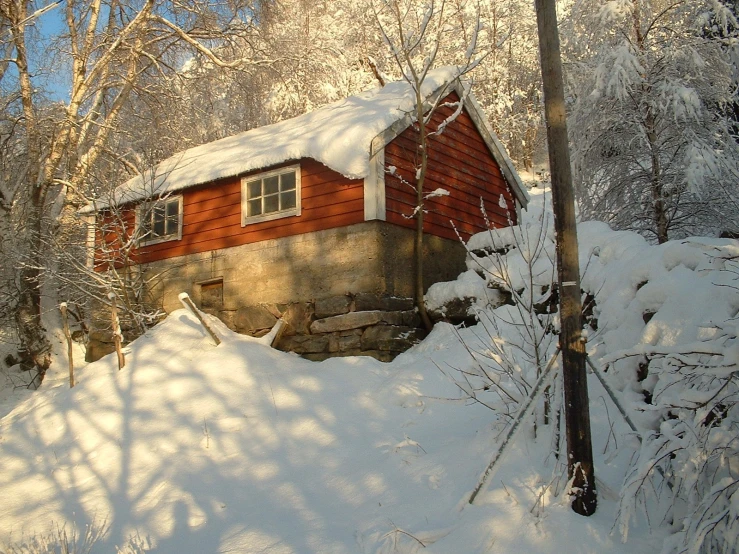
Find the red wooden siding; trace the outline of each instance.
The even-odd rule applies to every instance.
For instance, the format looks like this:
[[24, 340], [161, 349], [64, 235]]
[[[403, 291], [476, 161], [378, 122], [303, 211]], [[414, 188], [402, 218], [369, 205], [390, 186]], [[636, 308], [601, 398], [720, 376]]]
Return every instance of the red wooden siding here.
[[[487, 226], [479, 204], [482, 198], [491, 226], [504, 227], [516, 223], [515, 200], [502, 175], [501, 170], [465, 109], [441, 134], [432, 138], [429, 149], [429, 161], [424, 188], [426, 194], [440, 187], [450, 192], [450, 196], [438, 197], [427, 200], [424, 227], [424, 232], [446, 238], [458, 239], [450, 218], [465, 241], [472, 234], [486, 230]], [[415, 220], [404, 217], [411, 215], [416, 205], [416, 193], [411, 187], [403, 183], [398, 176], [413, 184], [418, 151], [417, 146], [418, 131], [412, 125], [387, 145], [385, 152], [385, 167], [395, 166], [397, 176], [385, 173], [387, 221], [407, 227], [415, 227]], [[442, 107], [434, 114], [429, 128], [433, 130], [455, 110], [451, 107]], [[460, 100], [455, 92], [444, 99], [450, 103]], [[504, 196], [508, 209], [500, 208], [500, 194]]]
[[114, 268], [120, 268], [134, 261], [135, 252], [133, 248], [122, 248], [134, 231], [136, 222], [134, 210], [123, 210], [117, 213], [105, 211], [98, 215], [96, 223], [94, 267], [95, 271], [104, 271]]
[[[349, 179], [312, 159], [304, 159], [299, 161], [301, 172], [301, 215], [282, 218], [241, 226], [241, 176], [229, 178], [183, 191], [183, 218], [182, 239], [143, 246], [137, 256], [137, 262], [146, 263], [182, 255], [198, 253], [299, 234], [349, 225], [364, 221], [363, 180]], [[246, 175], [255, 175], [271, 169], [293, 165], [299, 162], [288, 162], [272, 168], [261, 169]]]
[[[350, 225], [364, 221], [364, 182], [360, 179], [348, 179], [311, 158], [253, 171], [248, 176], [299, 163], [301, 172], [301, 215], [282, 218], [241, 226], [241, 175], [183, 190], [183, 238], [144, 246], [136, 253], [135, 261], [141, 263], [151, 262], [188, 254], [193, 254]], [[427, 200], [424, 229], [427, 233], [456, 240], [458, 231], [463, 239], [489, 228], [479, 206], [482, 198], [491, 225], [503, 227], [516, 222], [515, 200], [503, 177], [499, 166], [491, 154], [466, 109], [438, 136], [432, 138], [429, 150], [429, 163], [424, 190], [426, 194], [440, 187], [449, 191], [451, 195]], [[396, 175], [385, 173], [386, 217], [388, 222], [410, 228], [416, 227], [414, 219], [406, 217], [412, 214], [416, 203], [415, 190], [401, 182], [398, 175], [413, 184], [418, 153], [415, 127], [409, 127], [385, 147], [385, 165], [396, 167]], [[454, 111], [454, 107], [443, 107], [435, 113], [430, 124], [433, 130]], [[110, 229], [98, 234], [98, 240], [113, 245], [124, 233]], [[125, 211], [125, 227], [132, 231], [134, 222], [134, 206]], [[508, 210], [499, 207], [501, 193], [507, 202]], [[459, 100], [455, 92], [445, 99], [453, 103]], [[104, 269], [103, 258], [96, 255], [99, 268]], [[101, 214], [98, 221], [103, 221], [107, 215]]]

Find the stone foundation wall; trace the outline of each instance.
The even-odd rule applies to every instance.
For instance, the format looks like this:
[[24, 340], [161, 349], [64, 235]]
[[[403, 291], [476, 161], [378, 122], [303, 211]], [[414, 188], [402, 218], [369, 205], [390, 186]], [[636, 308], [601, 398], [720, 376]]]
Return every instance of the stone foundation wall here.
[[[199, 308], [220, 318], [229, 328], [245, 334], [257, 335], [272, 327], [280, 316], [288, 322], [288, 328], [277, 348], [298, 353], [310, 359], [322, 359], [331, 355], [372, 355], [379, 359], [389, 359], [407, 348], [423, 334], [413, 313], [413, 252], [414, 230], [381, 221], [371, 221], [354, 225], [266, 241], [199, 254], [188, 255], [138, 266], [147, 275], [160, 277], [148, 293], [151, 305], [167, 312], [182, 308], [177, 295], [186, 291]], [[424, 280], [427, 287], [436, 282], [455, 279], [465, 267], [466, 250], [459, 242], [426, 235], [424, 242]], [[100, 321], [110, 319], [107, 312]]]
[[[389, 361], [425, 337], [425, 331], [420, 328], [420, 320], [414, 309], [412, 299], [367, 293], [359, 293], [355, 295], [347, 294], [310, 302], [291, 303], [287, 305], [269, 304], [240, 308], [234, 315], [229, 326], [238, 332], [255, 336], [265, 335], [281, 318], [287, 324], [276, 346], [280, 350], [294, 352], [308, 359], [319, 361], [335, 356], [367, 355], [382, 361]], [[223, 314], [216, 314], [226, 321]]]

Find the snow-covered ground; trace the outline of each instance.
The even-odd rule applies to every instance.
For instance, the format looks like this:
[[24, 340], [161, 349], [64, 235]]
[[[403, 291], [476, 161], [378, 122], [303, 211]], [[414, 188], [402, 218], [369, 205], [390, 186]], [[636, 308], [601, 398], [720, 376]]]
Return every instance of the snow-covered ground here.
[[[522, 428], [474, 506], [466, 501], [495, 451], [515, 409], [509, 397], [521, 398], [535, 366], [507, 346], [523, 340], [519, 331], [498, 336], [490, 331], [519, 329], [510, 306], [484, 311], [500, 266], [484, 259], [471, 263], [465, 286], [441, 285], [430, 291], [431, 302], [464, 288], [486, 323], [462, 330], [440, 323], [425, 341], [387, 365], [368, 358], [345, 358], [316, 363], [274, 350], [255, 340], [232, 333], [215, 322], [223, 343], [215, 348], [193, 316], [180, 310], [126, 348], [126, 368], [118, 370], [114, 355], [77, 369], [78, 386], [69, 390], [63, 364], [57, 364], [38, 392], [22, 399], [0, 422], [0, 543], [27, 543], [62, 526], [105, 530], [92, 552], [139, 551], [158, 553], [258, 552], [263, 553], [442, 553], [659, 552], [691, 547], [692, 504], [665, 492], [658, 476], [643, 471], [644, 463], [658, 459], [657, 438], [641, 447], [596, 379], [589, 380], [599, 506], [594, 517], [577, 516], [568, 507], [566, 467], [555, 455], [554, 425], [543, 423], [541, 406]], [[686, 421], [677, 388], [714, 408], [718, 397], [723, 410], [707, 428], [736, 435], [737, 312], [739, 308], [736, 267], [737, 241], [698, 239], [654, 247], [631, 233], [615, 233], [598, 223], [580, 226], [583, 287], [596, 298], [597, 330], [591, 330], [588, 347], [596, 364], [609, 363], [607, 377], [644, 434]], [[521, 297], [545, 301], [552, 262], [537, 264], [534, 278], [524, 279], [526, 252], [537, 250], [520, 244], [504, 256], [509, 282], [533, 283]], [[737, 448], [711, 435], [712, 445], [723, 444], [726, 462], [712, 465], [728, 493], [724, 545], [737, 525]], [[703, 388], [686, 386], [674, 372], [677, 358], [711, 369], [716, 379]], [[545, 315], [547, 325], [534, 333], [545, 361], [553, 352], [556, 315]], [[682, 452], [675, 451], [667, 472], [674, 484], [689, 487], [677, 465]], [[478, 249], [493, 241], [517, 242], [509, 231], [474, 239]], [[639, 359], [648, 358], [647, 379], [639, 381]], [[534, 209], [528, 220], [532, 225], [547, 212]], [[493, 377], [486, 390], [475, 387], [485, 383], [481, 368]], [[693, 460], [694, 475], [700, 473], [701, 461]], [[505, 375], [506, 355], [514, 373]], [[670, 404], [674, 420], [663, 417]], [[551, 251], [546, 239], [540, 252]]]

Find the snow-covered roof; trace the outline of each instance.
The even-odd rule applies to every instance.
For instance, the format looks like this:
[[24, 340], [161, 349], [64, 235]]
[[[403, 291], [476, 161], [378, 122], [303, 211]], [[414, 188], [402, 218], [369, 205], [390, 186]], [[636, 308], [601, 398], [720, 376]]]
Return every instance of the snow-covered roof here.
[[[412, 113], [415, 105], [414, 93], [406, 81], [398, 81], [336, 102], [300, 116], [274, 124], [258, 128], [185, 150], [163, 161], [115, 189], [112, 199], [99, 201], [82, 209], [81, 213], [91, 213], [114, 204], [122, 204], [181, 190], [194, 186], [276, 165], [289, 160], [313, 158], [348, 178], [361, 179], [370, 175], [370, 158], [373, 139]], [[422, 94], [427, 98], [433, 97], [459, 77], [459, 70], [455, 67], [444, 67], [430, 71], [423, 83]], [[510, 181], [513, 174], [515, 192], [526, 204], [526, 194], [508, 157], [493, 147], [493, 154], [504, 167], [504, 172]]]

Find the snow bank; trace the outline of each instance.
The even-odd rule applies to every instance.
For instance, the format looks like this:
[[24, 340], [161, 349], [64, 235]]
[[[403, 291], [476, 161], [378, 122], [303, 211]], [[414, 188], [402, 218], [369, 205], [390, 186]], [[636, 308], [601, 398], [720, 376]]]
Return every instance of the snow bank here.
[[[202, 552], [329, 553], [414, 553], [424, 546], [432, 552], [517, 552], [544, 553], [560, 547], [576, 553], [652, 551], [640, 537], [623, 546], [608, 536], [608, 523], [614, 519], [614, 504], [604, 506], [598, 520], [577, 517], [553, 495], [538, 496], [547, 490], [550, 470], [542, 466], [546, 444], [519, 443], [498, 476], [504, 487], [494, 486], [475, 507], [463, 504], [497, 442], [496, 415], [480, 405], [469, 405], [450, 377], [451, 368], [470, 369], [473, 362], [459, 341], [458, 330], [440, 323], [424, 343], [387, 365], [368, 358], [344, 358], [315, 363], [271, 349], [248, 337], [235, 335], [212, 320], [224, 342], [215, 348], [192, 315], [182, 309], [126, 348], [127, 366], [119, 371], [112, 356], [77, 370], [78, 386], [68, 390], [63, 375], [48, 374], [42, 389], [0, 420], [0, 491], [0, 543], [41, 535], [58, 525], [103, 525], [106, 533], [91, 552], [111, 552], [131, 538], [142, 550], [160, 553]], [[463, 339], [476, 350], [485, 344], [468, 329]], [[570, 535], [563, 537], [558, 528], [566, 522]], [[528, 511], [535, 502], [542, 510]]]
[[[586, 519], [569, 511], [561, 437], [539, 407], [516, 438], [474, 507], [465, 503], [536, 374], [538, 364], [551, 358], [556, 344], [557, 314], [545, 308], [532, 315], [508, 304], [491, 311], [483, 298], [490, 286], [511, 287], [521, 300], [546, 305], [552, 294], [552, 234], [547, 211], [532, 209], [520, 228], [476, 235], [469, 270], [456, 282], [432, 288], [430, 298], [459, 295], [476, 298], [480, 324], [463, 330], [440, 322], [427, 339], [389, 364], [356, 357], [313, 363], [229, 331], [216, 320], [211, 320], [223, 342], [216, 348], [193, 316], [181, 309], [126, 348], [127, 366], [119, 371], [113, 356], [77, 369], [78, 386], [68, 389], [63, 365], [51, 370], [40, 391], [23, 399], [0, 422], [0, 544], [44, 534], [57, 525], [104, 523], [105, 533], [92, 552], [112, 552], [131, 537], [145, 550], [161, 554], [186, 552], [339, 553], [493, 552], [656, 553], [693, 549], [706, 535], [698, 513], [720, 523], [721, 534], [708, 535], [709, 550], [731, 552], [737, 517], [735, 476], [725, 469], [736, 460], [736, 391], [739, 244], [733, 240], [693, 239], [652, 247], [633, 233], [617, 233], [598, 223], [581, 224], [579, 232], [584, 291], [596, 300], [588, 346], [593, 361], [607, 369], [606, 376], [643, 433], [643, 445], [621, 419], [597, 381], [590, 379], [591, 417], [599, 506], [596, 515]], [[657, 463], [673, 481], [676, 493], [671, 492], [653, 469]], [[555, 380], [550, 399], [552, 411], [561, 403], [560, 385]]]
[[[630, 527], [646, 512], [650, 520], [675, 521], [674, 534], [665, 543], [665, 552], [735, 551], [739, 522], [734, 504], [739, 488], [735, 464], [739, 451], [735, 438], [739, 415], [737, 372], [737, 320], [739, 316], [739, 241], [694, 237], [652, 246], [634, 232], [615, 232], [599, 221], [578, 224], [581, 277], [590, 358], [602, 369], [644, 439], [630, 463], [629, 472], [622, 486], [618, 528], [626, 537]], [[469, 390], [488, 387], [483, 399], [501, 413], [512, 410], [508, 398], [532, 381], [532, 367], [540, 367], [552, 349], [549, 332], [558, 330], [558, 318], [548, 310], [552, 290], [556, 289], [554, 238], [545, 209], [523, 214], [520, 226], [473, 235], [469, 242], [468, 271], [457, 282], [432, 285], [426, 298], [437, 310], [463, 290], [491, 340], [488, 347], [476, 352], [481, 367], [472, 373], [477, 380], [463, 385]], [[490, 289], [506, 290], [519, 302], [514, 306], [490, 303]], [[546, 354], [531, 356], [536, 347]]]

